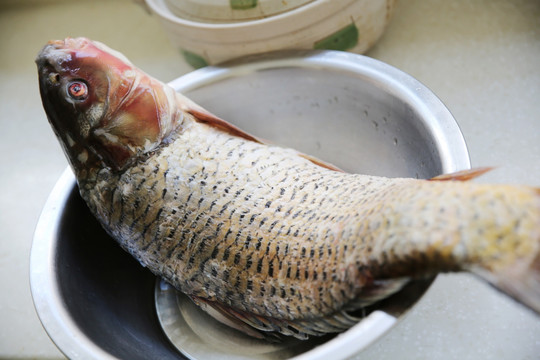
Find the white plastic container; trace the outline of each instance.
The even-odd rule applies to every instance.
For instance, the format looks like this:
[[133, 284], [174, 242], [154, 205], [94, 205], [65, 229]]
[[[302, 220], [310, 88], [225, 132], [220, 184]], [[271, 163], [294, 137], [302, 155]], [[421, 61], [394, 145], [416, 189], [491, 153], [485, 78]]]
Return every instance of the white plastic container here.
[[256, 20], [286, 12], [316, 0], [165, 0], [166, 4], [172, 12], [178, 17], [190, 20], [213, 23], [252, 20]]
[[[173, 0], [146, 0], [147, 5], [160, 19], [173, 44], [180, 49], [188, 62], [196, 68], [251, 54], [263, 53], [283, 49], [320, 49], [339, 50], [364, 53], [380, 38], [390, 19], [395, 0], [313, 0], [287, 11], [263, 18], [243, 21], [217, 22], [204, 22], [177, 16], [166, 3]], [[192, 4], [198, 0], [192, 0]]]

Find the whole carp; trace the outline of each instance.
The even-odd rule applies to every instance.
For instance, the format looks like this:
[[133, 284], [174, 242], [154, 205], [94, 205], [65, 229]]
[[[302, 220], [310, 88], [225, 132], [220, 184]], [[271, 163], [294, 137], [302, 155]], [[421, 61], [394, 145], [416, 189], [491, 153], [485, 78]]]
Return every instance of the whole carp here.
[[357, 322], [348, 312], [370, 304], [399, 290], [410, 279], [451, 271], [470, 271], [535, 311], [540, 313], [540, 189], [522, 186], [488, 185], [465, 181], [482, 173], [483, 169], [443, 176], [430, 180], [379, 177], [346, 173], [328, 164], [291, 149], [267, 144], [208, 112], [174, 90], [136, 68], [122, 54], [82, 37], [49, 42], [37, 56], [40, 88], [44, 109], [76, 176], [81, 195], [107, 232], [128, 252], [159, 277], [164, 278], [215, 317], [257, 338], [283, 334], [300, 338], [344, 330]]

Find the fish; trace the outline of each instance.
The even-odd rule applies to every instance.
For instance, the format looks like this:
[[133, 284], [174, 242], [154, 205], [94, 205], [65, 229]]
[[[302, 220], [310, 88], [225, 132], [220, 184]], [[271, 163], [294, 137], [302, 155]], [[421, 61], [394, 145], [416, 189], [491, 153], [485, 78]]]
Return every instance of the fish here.
[[449, 272], [470, 272], [536, 313], [540, 313], [540, 189], [532, 186], [485, 184], [472, 180], [490, 168], [472, 169], [428, 179], [396, 178], [348, 173], [324, 161], [284, 146], [271, 144], [227, 122], [133, 65], [124, 55], [99, 42], [80, 37], [47, 42], [36, 58], [41, 98], [45, 113], [74, 173], [82, 198], [107, 233], [142, 265], [192, 299], [203, 310], [228, 325], [258, 339], [305, 338], [343, 331], [360, 321], [353, 313], [392, 295], [412, 280]]

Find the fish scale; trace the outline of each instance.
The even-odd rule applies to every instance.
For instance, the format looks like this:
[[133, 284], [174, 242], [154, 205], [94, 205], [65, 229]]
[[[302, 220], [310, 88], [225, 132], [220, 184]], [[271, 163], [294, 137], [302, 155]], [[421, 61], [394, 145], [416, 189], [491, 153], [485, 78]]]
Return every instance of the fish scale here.
[[[333, 230], [329, 227], [320, 230], [319, 221], [346, 221], [351, 215], [336, 215], [336, 211], [342, 211], [347, 207], [354, 209], [355, 205], [329, 198], [326, 189], [336, 191], [330, 196], [343, 199], [351, 189], [344, 187], [345, 180], [335, 172], [319, 168], [301, 157], [281, 173], [265, 165], [256, 172], [260, 175], [255, 180], [252, 172], [246, 172], [242, 179], [242, 171], [237, 171], [233, 183], [218, 181], [211, 183], [202, 163], [160, 168], [161, 159], [171, 159], [171, 153], [185, 153], [185, 162], [192, 161], [191, 154], [204, 150], [209, 155], [215, 147], [221, 150], [213, 155], [215, 161], [226, 165], [216, 168], [211, 179], [226, 179], [231, 176], [228, 169], [241, 168], [248, 152], [261, 155], [250, 160], [254, 164], [274, 158], [276, 163], [290, 160], [290, 154], [261, 152], [262, 145], [248, 143], [225, 134], [209, 135], [216, 130], [201, 126], [199, 139], [210, 138], [213, 144], [200, 143], [195, 147], [180, 136], [167, 147], [141, 167], [124, 173], [114, 185], [107, 170], [105, 175], [98, 174], [98, 181], [102, 187], [89, 183], [82, 195], [87, 199], [100, 196], [116, 189], [115, 196], [120, 197], [108, 202], [110, 217], [118, 224], [112, 235], [116, 237], [127, 231], [138, 234], [138, 239], [129, 243], [128, 248], [135, 242], [142, 242], [136, 246], [147, 267], [152, 268], [155, 257], [175, 260], [165, 266], [180, 279], [187, 279], [187, 283], [179, 286], [183, 289], [191, 287], [215, 294], [215, 298], [232, 306], [267, 316], [276, 316], [274, 309], [262, 303], [255, 306], [250, 294], [271, 294], [284, 304], [291, 318], [307, 311], [308, 306], [314, 316], [333, 313], [354, 296], [352, 286], [345, 283], [333, 290], [336, 281], [341, 280], [337, 272], [328, 273], [325, 269], [335, 269], [348, 246], [342, 243], [348, 229]], [[322, 297], [320, 293], [311, 289], [326, 289], [325, 306], [304, 305], [303, 301]], [[170, 199], [159, 196], [169, 186], [168, 181], [176, 182], [177, 196]], [[118, 209], [117, 204], [133, 204], [136, 198], [138, 203], [154, 204], [146, 207], [127, 205], [128, 209]], [[158, 229], [169, 228], [169, 234], [179, 228], [185, 231], [171, 233], [178, 241], [170, 241], [167, 233]], [[257, 196], [243, 196], [246, 185], [252, 189]], [[312, 190], [316, 187], [324, 191], [319, 196]], [[179, 179], [185, 179], [183, 188], [177, 187]], [[320, 209], [320, 203], [335, 205]], [[180, 271], [177, 261], [181, 261], [184, 265]], [[304, 285], [306, 280], [312, 280], [314, 284]], [[287, 245], [276, 248], [285, 240]], [[100, 176], [106, 177], [107, 181], [100, 181]], [[282, 180], [290, 179], [292, 186]], [[122, 221], [115, 221], [119, 213]], [[232, 148], [225, 152], [227, 144]], [[252, 279], [248, 290], [248, 278]], [[313, 222], [313, 213], [318, 218]]]
[[[255, 337], [273, 337], [275, 333], [301, 338], [344, 330], [359, 321], [347, 312], [369, 305], [400, 290], [409, 279], [428, 276], [447, 271], [470, 271], [540, 314], [540, 190], [532, 187], [480, 184], [466, 181], [486, 171], [480, 170], [443, 175], [431, 180], [397, 179], [345, 173], [330, 165], [294, 150], [264, 143], [203, 109], [165, 85], [141, 72], [119, 55], [84, 38], [51, 42], [37, 55], [41, 94], [46, 113], [75, 173], [83, 199], [107, 232], [127, 251], [155, 274], [161, 276], [216, 318]], [[72, 84], [91, 93], [70, 97]]]
[[[392, 218], [406, 228], [416, 227], [411, 217], [373, 216], [383, 213], [384, 198], [392, 197], [397, 192], [400, 197], [415, 196], [413, 191], [402, 192], [396, 183], [411, 183], [409, 179], [392, 180], [339, 173], [321, 168], [302, 158], [292, 157], [289, 151], [262, 151], [266, 146], [245, 141], [200, 124], [192, 124], [190, 134], [198, 133], [198, 143], [188, 141], [181, 135], [145, 163], [122, 174], [115, 185], [108, 176], [103, 188], [91, 184], [83, 194], [86, 199], [105, 194], [115, 188], [118, 199], [107, 203], [111, 214], [122, 214], [112, 235], [117, 238], [129, 228], [129, 234], [138, 234], [138, 239], [127, 244], [128, 250], [135, 247], [139, 259], [154, 271], [172, 275], [169, 280], [182, 291], [262, 316], [296, 318], [307, 314], [314, 318], [330, 316], [354, 300], [364, 284], [358, 281], [372, 275], [362, 275], [358, 270], [360, 263], [372, 262], [372, 273], [376, 263], [398, 263], [390, 257], [399, 257], [396, 246], [388, 246], [399, 234], [400, 228], [390, 222]], [[406, 204], [421, 204], [414, 209], [427, 214], [419, 228], [424, 227], [434, 212], [426, 201], [420, 203], [409, 199]], [[209, 175], [204, 166], [207, 156], [218, 164]], [[447, 214], [455, 208], [438, 205], [438, 212]], [[384, 241], [374, 239], [378, 231], [386, 233]], [[433, 183], [433, 195], [438, 195], [440, 184]], [[175, 188], [175, 195], [162, 192], [168, 188]], [[132, 199], [148, 205], [134, 207]], [[277, 167], [265, 165], [278, 163], [291, 165]], [[126, 209], [117, 209], [117, 204], [128, 204]], [[255, 166], [254, 171], [244, 171], [249, 165]], [[377, 259], [371, 259], [372, 254], [383, 254]], [[442, 228], [447, 228], [443, 219], [439, 219]], [[410, 271], [411, 266], [404, 260], [406, 268]], [[184, 154], [179, 159], [173, 154]], [[450, 262], [448, 269], [456, 266]]]

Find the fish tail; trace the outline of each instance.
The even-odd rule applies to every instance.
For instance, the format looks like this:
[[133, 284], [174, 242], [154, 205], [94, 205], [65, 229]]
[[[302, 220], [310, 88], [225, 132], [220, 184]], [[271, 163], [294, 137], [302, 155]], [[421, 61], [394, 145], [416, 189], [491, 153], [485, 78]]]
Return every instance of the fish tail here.
[[471, 272], [487, 281], [496, 288], [539, 314], [540, 314], [540, 251], [538, 251], [531, 262], [521, 261], [511, 266], [503, 269], [491, 270], [483, 269], [479, 268], [475, 269], [471, 269]]
[[[471, 268], [470, 271], [480, 277], [487, 281], [496, 288], [528, 307], [540, 315], [540, 188], [532, 189], [531, 188], [536, 205], [527, 209], [530, 210], [516, 221], [520, 223], [528, 222], [524, 219], [530, 216], [529, 225], [532, 231], [528, 238], [522, 238], [511, 247], [505, 246], [500, 249], [500, 253], [495, 262], [492, 256], [481, 266]], [[506, 259], [501, 264], [500, 259]], [[499, 238], [497, 243], [502, 243]]]

